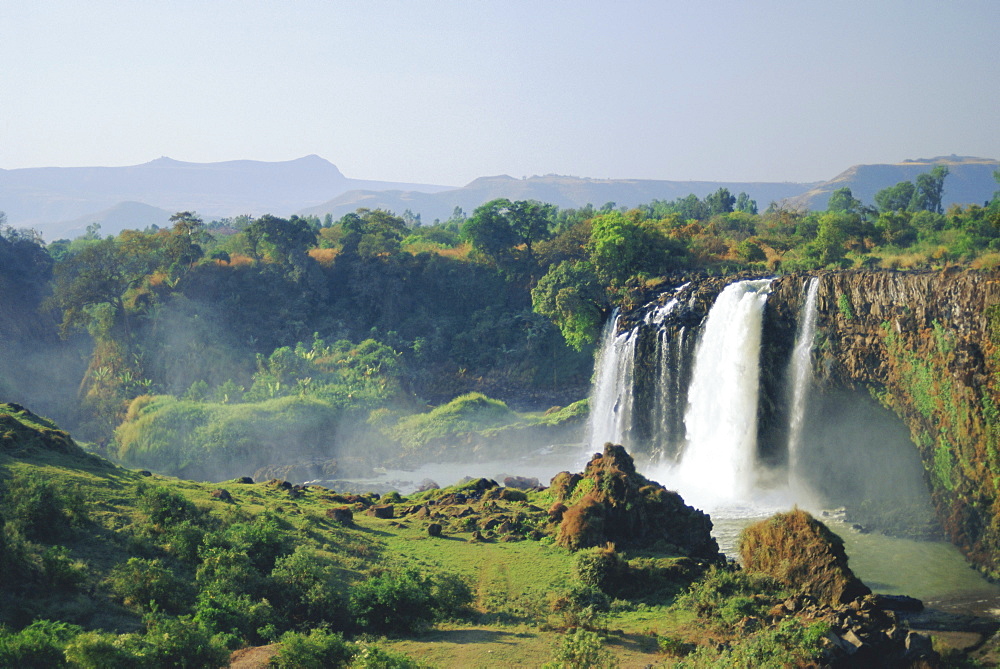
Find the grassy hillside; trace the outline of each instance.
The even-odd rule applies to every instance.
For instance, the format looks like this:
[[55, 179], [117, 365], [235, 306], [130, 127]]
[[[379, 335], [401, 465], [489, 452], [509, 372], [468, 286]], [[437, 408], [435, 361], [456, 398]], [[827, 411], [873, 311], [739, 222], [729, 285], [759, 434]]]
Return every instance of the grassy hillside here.
[[[688, 542], [680, 532], [666, 543], [653, 510], [664, 508], [658, 486], [636, 475], [624, 450], [613, 446], [594, 458], [583, 475], [561, 474], [551, 489], [527, 491], [506, 488], [484, 478], [412, 495], [343, 495], [318, 486], [295, 486], [280, 480], [203, 484], [123, 469], [84, 452], [57, 426], [13, 404], [0, 406], [0, 667], [219, 667], [232, 654], [280, 667], [705, 666], [793, 666], [834, 657], [842, 618], [859, 625], [856, 610], [787, 605], [794, 592], [772, 580], [694, 557], [705, 537]], [[607, 514], [627, 501], [638, 518], [650, 518], [657, 527], [635, 528], [619, 541], [573, 552], [557, 545], [576, 509], [604, 505]], [[701, 513], [677, 503], [672, 514], [698, 519]], [[890, 614], [877, 619], [897, 625]]]

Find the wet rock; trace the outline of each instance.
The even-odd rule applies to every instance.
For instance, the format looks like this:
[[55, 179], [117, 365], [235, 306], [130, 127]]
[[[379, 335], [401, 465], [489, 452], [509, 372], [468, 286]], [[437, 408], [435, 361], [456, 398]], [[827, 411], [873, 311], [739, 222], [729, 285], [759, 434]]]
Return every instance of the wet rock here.
[[421, 481], [415, 492], [424, 492], [429, 490], [433, 490], [440, 489], [440, 486], [434, 481], [430, 479], [426, 478]]
[[503, 485], [508, 488], [513, 488], [527, 491], [540, 489], [541, 487], [538, 479], [533, 477], [511, 476], [503, 478]]
[[891, 595], [877, 594], [873, 596], [875, 603], [880, 609], [904, 612], [919, 612], [923, 610], [924, 606], [921, 600], [911, 597], [903, 595]]

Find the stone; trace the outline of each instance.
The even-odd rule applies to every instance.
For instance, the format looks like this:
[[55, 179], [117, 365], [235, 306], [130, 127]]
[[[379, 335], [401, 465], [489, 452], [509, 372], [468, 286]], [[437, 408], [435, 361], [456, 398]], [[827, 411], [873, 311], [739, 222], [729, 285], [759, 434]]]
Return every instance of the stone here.
[[233, 503], [233, 499], [230, 493], [226, 490], [221, 488], [213, 491], [209, 494], [212, 498], [217, 499], [224, 502]]
[[366, 514], [373, 517], [381, 519], [392, 519], [394, 516], [394, 507], [391, 505], [374, 505], [366, 510]]
[[429, 536], [434, 537], [440, 537], [442, 534], [442, 525], [438, 523], [430, 523], [427, 527], [427, 532]]
[[343, 525], [353, 525], [353, 511], [348, 507], [338, 507], [336, 508], [328, 509], [325, 514], [326, 516]]

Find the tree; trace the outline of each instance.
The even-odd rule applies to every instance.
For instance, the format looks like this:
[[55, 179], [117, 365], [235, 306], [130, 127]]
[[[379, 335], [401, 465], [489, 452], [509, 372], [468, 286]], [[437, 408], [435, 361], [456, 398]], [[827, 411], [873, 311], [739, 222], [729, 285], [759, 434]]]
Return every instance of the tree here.
[[737, 199], [732, 195], [728, 189], [722, 187], [713, 193], [705, 197], [705, 202], [711, 215], [723, 214], [732, 212]]
[[859, 213], [863, 205], [860, 200], [854, 197], [852, 191], [849, 187], [843, 187], [834, 191], [829, 198], [827, 211], [831, 212], [848, 213]]
[[758, 209], [757, 202], [749, 197], [748, 193], [740, 192], [736, 199], [734, 210], [754, 215], [758, 215]]
[[880, 212], [898, 211], [908, 209], [916, 189], [913, 183], [908, 181], [902, 181], [893, 186], [880, 190], [875, 195], [875, 202]]
[[551, 267], [531, 292], [533, 310], [553, 321], [559, 328], [567, 344], [578, 351], [595, 341], [598, 336], [606, 297], [591, 263], [584, 261], [563, 261]]
[[264, 252], [275, 262], [290, 267], [301, 267], [307, 249], [316, 244], [317, 234], [307, 220], [294, 216], [289, 221], [267, 214], [255, 220], [247, 226], [244, 232], [252, 256], [259, 260]]
[[943, 213], [942, 202], [944, 181], [949, 173], [948, 166], [938, 165], [928, 173], [918, 175], [915, 188], [908, 207], [910, 211], [928, 211], [939, 214]]
[[472, 216], [461, 225], [462, 236], [466, 239], [479, 251], [501, 265], [518, 258], [514, 248], [523, 245], [527, 259], [533, 259], [533, 243], [551, 237], [551, 224], [555, 214], [555, 206], [532, 201], [520, 201], [512, 202], [504, 197], [486, 203], [475, 210]]

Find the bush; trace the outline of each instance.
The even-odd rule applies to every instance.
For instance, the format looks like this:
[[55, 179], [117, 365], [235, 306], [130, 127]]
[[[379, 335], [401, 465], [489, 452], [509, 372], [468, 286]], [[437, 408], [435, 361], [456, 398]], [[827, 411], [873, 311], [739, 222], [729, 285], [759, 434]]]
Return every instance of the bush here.
[[594, 632], [582, 629], [578, 629], [573, 632], [565, 635], [562, 644], [555, 654], [552, 662], [544, 664], [542, 669], [611, 669], [619, 665], [610, 653], [604, 649], [601, 637]]
[[354, 647], [345, 641], [341, 634], [319, 629], [313, 629], [307, 634], [287, 632], [280, 638], [281, 650], [270, 660], [270, 666], [279, 669], [338, 669], [347, 666], [354, 654]]
[[388, 651], [374, 645], [359, 647], [350, 665], [350, 669], [422, 669], [428, 666], [412, 659], [405, 655]]
[[349, 609], [355, 623], [363, 629], [384, 633], [409, 633], [430, 622], [434, 617], [429, 582], [414, 570], [384, 572], [352, 587], [349, 601]]
[[130, 558], [126, 563], [118, 565], [112, 569], [108, 579], [108, 584], [114, 594], [122, 600], [125, 605], [142, 610], [151, 610], [155, 607], [171, 613], [178, 613], [188, 605], [190, 596], [189, 586], [158, 559]]
[[82, 631], [79, 627], [61, 622], [38, 620], [18, 632], [11, 632], [0, 626], [0, 667], [16, 667], [20, 669], [48, 669], [67, 666], [62, 650], [68, 642]]
[[267, 599], [255, 601], [248, 595], [214, 591], [202, 591], [196, 600], [194, 620], [208, 632], [222, 637], [230, 648], [244, 643], [259, 644], [268, 642], [266, 631], [274, 629], [280, 618]]
[[139, 641], [139, 653], [142, 667], [153, 669], [197, 668], [216, 669], [227, 664], [229, 653], [220, 639], [216, 638], [189, 616], [170, 618], [162, 616], [154, 616], [147, 619], [147, 632]]
[[779, 585], [772, 578], [724, 568], [712, 568], [699, 580], [694, 583], [674, 601], [673, 607], [688, 610], [704, 620], [727, 625], [732, 625], [747, 616], [762, 616], [773, 603], [773, 599], [783, 594]]
[[275, 595], [273, 599], [283, 618], [294, 624], [306, 624], [314, 626], [320, 623], [343, 623], [346, 616], [342, 593], [338, 589], [335, 569], [330, 560], [322, 557], [314, 550], [300, 545], [292, 554], [278, 559], [271, 573]]
[[92, 631], [83, 633], [72, 639], [66, 647], [64, 652], [66, 660], [74, 667], [81, 669], [106, 669], [110, 667], [117, 669], [138, 669], [142, 666], [139, 657], [133, 652], [135, 643], [136, 635], [117, 635]]
[[623, 579], [627, 577], [628, 569], [627, 563], [623, 562], [612, 544], [608, 544], [607, 546], [589, 549], [580, 552], [577, 556], [575, 564], [575, 570], [580, 581], [586, 585], [594, 587], [608, 594], [615, 594], [618, 590]]
[[172, 525], [186, 521], [197, 521], [201, 514], [192, 502], [180, 495], [164, 487], [143, 484], [138, 487], [136, 492], [137, 508], [147, 515], [150, 523], [160, 529], [164, 529]]
[[76, 490], [59, 485], [34, 472], [23, 472], [15, 470], [10, 479], [0, 490], [0, 509], [10, 530], [16, 531], [31, 541], [53, 542], [71, 535], [73, 527], [82, 524], [86, 519], [86, 503]]

